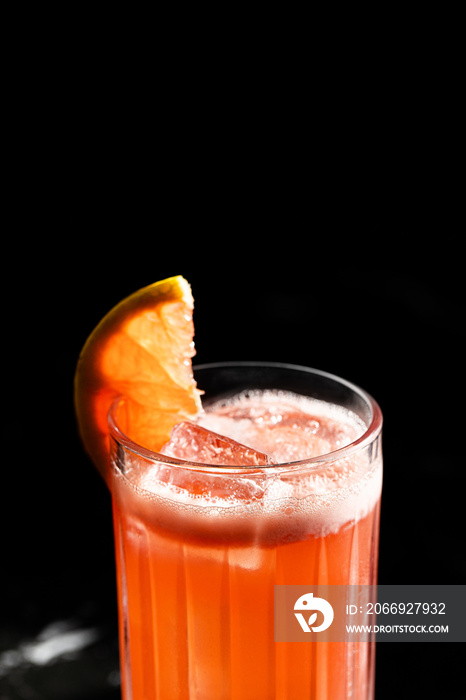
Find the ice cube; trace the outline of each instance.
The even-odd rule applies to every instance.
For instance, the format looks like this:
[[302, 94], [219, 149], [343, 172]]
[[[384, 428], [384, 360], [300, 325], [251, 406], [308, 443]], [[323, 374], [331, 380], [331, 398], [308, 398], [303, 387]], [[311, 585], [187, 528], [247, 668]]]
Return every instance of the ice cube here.
[[272, 463], [267, 454], [242, 444], [228, 437], [221, 435], [201, 426], [188, 421], [184, 421], [175, 425], [171, 433], [170, 440], [161, 449], [162, 454], [189, 461], [213, 465], [236, 466], [262, 466]]
[[[256, 467], [271, 464], [268, 455], [191, 422], [185, 421], [173, 426], [170, 439], [160, 450], [162, 454], [187, 461], [211, 465], [246, 467]], [[251, 474], [248, 469], [240, 472], [210, 472], [204, 469], [199, 471], [189, 467], [168, 465], [159, 467], [158, 476], [159, 481], [194, 497], [205, 499], [226, 499], [238, 503], [262, 498], [264, 489], [263, 483], [265, 479], [263, 472]]]

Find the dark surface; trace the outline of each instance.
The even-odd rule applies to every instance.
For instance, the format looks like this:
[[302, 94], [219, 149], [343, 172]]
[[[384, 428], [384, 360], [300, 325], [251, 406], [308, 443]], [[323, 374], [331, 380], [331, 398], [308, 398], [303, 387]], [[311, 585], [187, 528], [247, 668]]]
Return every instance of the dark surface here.
[[[116, 604], [110, 496], [82, 449], [76, 431], [72, 400], [72, 381], [78, 354], [89, 332], [115, 303], [140, 287], [170, 275], [182, 274], [190, 281], [195, 299], [196, 363], [223, 360], [269, 360], [308, 365], [332, 372], [361, 385], [379, 401], [384, 415], [385, 470], [381, 530], [379, 578], [381, 583], [465, 583], [463, 481], [462, 427], [464, 318], [462, 285], [455, 239], [425, 256], [425, 242], [413, 238], [417, 248], [408, 260], [405, 251], [409, 240], [395, 241], [388, 233], [363, 243], [357, 236], [340, 240], [349, 255], [335, 256], [339, 236], [325, 225], [320, 233], [297, 234], [291, 223], [286, 230], [278, 226], [276, 239], [262, 226], [259, 233], [238, 234], [240, 221], [222, 228], [211, 216], [207, 238], [180, 237], [177, 222], [161, 229], [155, 220], [143, 235], [129, 212], [121, 227], [121, 243], [116, 242], [111, 229], [84, 241], [73, 227], [73, 247], [50, 258], [40, 241], [30, 252], [30, 268], [10, 291], [16, 318], [7, 321], [13, 342], [7, 382], [8, 408], [4, 429], [6, 481], [1, 495], [2, 557], [0, 612], [0, 700], [114, 700], [119, 699]], [[459, 700], [465, 692], [460, 654], [463, 644], [380, 644], [377, 651], [377, 699], [424, 697], [429, 691], [448, 700]], [[50, 646], [37, 644], [47, 638], [60, 640], [62, 652], [72, 630], [81, 632], [81, 650], [59, 655], [45, 663]]]

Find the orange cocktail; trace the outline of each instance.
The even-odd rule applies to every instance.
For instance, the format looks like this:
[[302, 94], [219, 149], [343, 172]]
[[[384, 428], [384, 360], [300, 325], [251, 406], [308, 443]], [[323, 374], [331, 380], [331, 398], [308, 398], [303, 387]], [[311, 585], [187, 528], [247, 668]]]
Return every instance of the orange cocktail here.
[[379, 512], [382, 472], [380, 441], [381, 415], [378, 406], [365, 392], [328, 374], [298, 367], [270, 364], [242, 363], [200, 367], [195, 374], [198, 386], [206, 392], [203, 401], [206, 413], [194, 420], [194, 433], [182, 431], [155, 454], [126, 437], [124, 401], [115, 405], [110, 420], [113, 501], [119, 604], [122, 684], [125, 700], [309, 700], [368, 700], [373, 697], [374, 669], [374, 642], [345, 643], [341, 642], [286, 643], [274, 641], [274, 585], [372, 584], [376, 582]]

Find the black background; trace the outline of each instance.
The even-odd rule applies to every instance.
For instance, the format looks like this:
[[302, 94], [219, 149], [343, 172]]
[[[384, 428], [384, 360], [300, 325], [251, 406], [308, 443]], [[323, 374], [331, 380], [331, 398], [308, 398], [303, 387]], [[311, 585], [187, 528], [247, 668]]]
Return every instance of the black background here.
[[[22, 112], [6, 192], [11, 218], [3, 258], [3, 350], [4, 364], [3, 467], [1, 521], [0, 670], [9, 658], [11, 671], [0, 677], [0, 700], [115, 700], [119, 698], [115, 582], [110, 495], [79, 444], [73, 409], [73, 374], [84, 340], [107, 311], [123, 297], [152, 282], [179, 273], [189, 279], [195, 300], [196, 363], [223, 360], [274, 360], [311, 366], [337, 374], [363, 387], [377, 399], [384, 414], [384, 482], [378, 581], [384, 584], [465, 584], [466, 572], [464, 549], [464, 229], [456, 138], [451, 128], [456, 109], [453, 99], [441, 123], [430, 111], [430, 90], [411, 98], [407, 88], [391, 106], [382, 93], [359, 118], [348, 109], [348, 93], [338, 110], [321, 108], [316, 125], [298, 104], [281, 122], [272, 100], [254, 113], [231, 104], [226, 93], [214, 112], [204, 111], [191, 92], [180, 110], [166, 103], [161, 114], [139, 96], [134, 115], [122, 117], [120, 100], [89, 92], [75, 80], [71, 91], [64, 80], [49, 109], [47, 85], [35, 94], [35, 118], [30, 122]], [[376, 700], [417, 698], [432, 693], [447, 700], [464, 699], [463, 644], [379, 644], [378, 648]], [[50, 624], [64, 620], [81, 628], [99, 628], [99, 642], [43, 667], [21, 664], [12, 652], [34, 639]]]

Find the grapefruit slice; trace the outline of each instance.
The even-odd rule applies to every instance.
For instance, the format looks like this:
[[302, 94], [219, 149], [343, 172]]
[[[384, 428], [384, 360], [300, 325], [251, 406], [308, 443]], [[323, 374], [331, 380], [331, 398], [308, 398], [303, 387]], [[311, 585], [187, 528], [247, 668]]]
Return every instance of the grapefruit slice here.
[[88, 338], [80, 354], [75, 375], [74, 398], [79, 432], [85, 448], [106, 481], [109, 475], [109, 441], [107, 419], [110, 406], [119, 397], [124, 398], [124, 425], [120, 426], [131, 440], [156, 452], [169, 440], [171, 428], [180, 421], [192, 418], [201, 410], [200, 392], [197, 388], [193, 376], [191, 359], [194, 355], [193, 299], [190, 286], [182, 276], [175, 276], [140, 289], [116, 305], [102, 320]]

